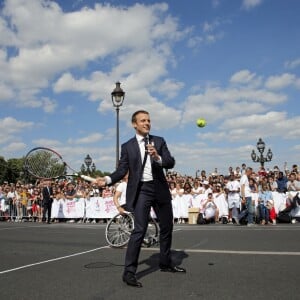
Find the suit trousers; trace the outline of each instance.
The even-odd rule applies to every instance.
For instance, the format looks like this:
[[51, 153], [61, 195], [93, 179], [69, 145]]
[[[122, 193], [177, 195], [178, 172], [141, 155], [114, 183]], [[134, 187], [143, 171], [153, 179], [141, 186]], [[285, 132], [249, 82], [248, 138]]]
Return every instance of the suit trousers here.
[[129, 273], [135, 274], [137, 269], [139, 256], [144, 237], [147, 230], [150, 212], [152, 206], [155, 212], [159, 222], [160, 232], [160, 262], [159, 260], [160, 267], [169, 266], [171, 265], [171, 249], [173, 225], [173, 216], [171, 200], [168, 202], [160, 203], [156, 198], [154, 182], [150, 181], [151, 182], [141, 182], [139, 186], [138, 195], [134, 209], [134, 229], [131, 235], [127, 248], [125, 259], [125, 267], [124, 274]]
[[49, 201], [45, 202], [43, 204], [43, 214], [42, 221], [46, 221], [46, 212], [47, 214], [47, 221], [50, 222], [51, 218], [51, 211], [52, 205], [52, 201], [49, 202]]

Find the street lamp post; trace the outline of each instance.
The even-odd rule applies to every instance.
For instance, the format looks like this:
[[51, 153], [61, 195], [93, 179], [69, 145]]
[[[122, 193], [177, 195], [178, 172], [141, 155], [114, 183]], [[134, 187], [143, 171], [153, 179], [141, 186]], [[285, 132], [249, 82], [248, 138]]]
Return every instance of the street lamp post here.
[[125, 93], [120, 86], [121, 82], [117, 82], [115, 88], [111, 94], [113, 106], [116, 108], [116, 168], [118, 167], [119, 159], [119, 110], [123, 103], [125, 97]]
[[263, 155], [265, 148], [265, 144], [261, 138], [260, 137], [257, 143], [257, 146], [256, 146], [259, 153], [259, 155], [256, 154], [254, 149], [253, 151], [252, 149], [251, 157], [253, 161], [254, 162], [258, 162], [260, 163], [262, 168], [264, 167], [264, 163], [266, 162], [270, 162], [272, 160], [273, 154], [270, 148], [268, 150], [266, 156]]
[[87, 173], [90, 174], [90, 167], [92, 163], [92, 159], [88, 153], [84, 160], [85, 163], [87, 167]]
[[96, 170], [96, 166], [94, 162], [93, 161], [91, 168], [92, 174], [94, 174]]
[[85, 174], [86, 169], [84, 164], [82, 164], [81, 167], [81, 173], [84, 174]]

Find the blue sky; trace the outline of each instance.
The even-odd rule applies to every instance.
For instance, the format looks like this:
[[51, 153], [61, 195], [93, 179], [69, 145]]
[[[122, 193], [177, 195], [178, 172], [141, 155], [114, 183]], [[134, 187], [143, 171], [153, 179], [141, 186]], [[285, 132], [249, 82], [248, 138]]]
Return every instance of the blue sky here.
[[[235, 167], [244, 163], [258, 169], [258, 164], [251, 161], [250, 154], [260, 136], [274, 153], [273, 161], [265, 166], [271, 169], [277, 164], [281, 169], [286, 160], [290, 168], [292, 164], [299, 164], [300, 136], [299, 96], [300, 86], [300, 2], [296, 0], [236, 0], [142, 1], [69, 1], [9, 0], [0, 2], [0, 155], [7, 159], [24, 156], [32, 147], [47, 146], [59, 151], [73, 167], [80, 168], [86, 154], [90, 154], [98, 169], [111, 172], [115, 167], [116, 115], [110, 96], [118, 80], [126, 93], [124, 104], [120, 110], [120, 144], [134, 135], [130, 122], [131, 113], [140, 108], [151, 112], [152, 134], [164, 136], [176, 161], [175, 170], [183, 174], [194, 175], [197, 169], [205, 169], [209, 174], [216, 168], [226, 175], [229, 166]], [[199, 129], [195, 121], [200, 117], [207, 119], [207, 127]]]

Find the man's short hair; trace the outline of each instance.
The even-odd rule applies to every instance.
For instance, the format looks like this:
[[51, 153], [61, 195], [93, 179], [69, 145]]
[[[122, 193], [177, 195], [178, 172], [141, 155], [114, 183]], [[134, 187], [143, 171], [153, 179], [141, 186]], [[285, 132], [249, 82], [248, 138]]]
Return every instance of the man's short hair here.
[[134, 112], [132, 116], [131, 122], [133, 123], [136, 122], [136, 116], [141, 113], [144, 114], [148, 114], [149, 116], [149, 112], [148, 112], [144, 110], [139, 110], [135, 112]]

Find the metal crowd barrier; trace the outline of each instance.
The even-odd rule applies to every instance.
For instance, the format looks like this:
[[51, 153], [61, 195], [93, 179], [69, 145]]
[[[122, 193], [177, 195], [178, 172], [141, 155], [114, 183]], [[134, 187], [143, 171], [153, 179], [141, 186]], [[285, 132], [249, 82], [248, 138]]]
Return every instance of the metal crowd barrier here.
[[[111, 197], [104, 198], [100, 197], [92, 197], [90, 198], [77, 198], [72, 200], [60, 199], [55, 199], [52, 204], [52, 211], [51, 218], [56, 221], [65, 220], [75, 220], [83, 222], [89, 220], [111, 219], [117, 212], [113, 202], [113, 198]], [[42, 205], [41, 200], [38, 204], [39, 207], [29, 206], [22, 204], [22, 202], [14, 203], [7, 203], [7, 200], [1, 199], [0, 202], [0, 220], [10, 222], [23, 222], [28, 221], [37, 222], [42, 221]], [[201, 198], [206, 197], [202, 194], [195, 197], [187, 195], [181, 199], [177, 198], [173, 199], [172, 203], [173, 207], [174, 218], [188, 218], [190, 208], [200, 208]], [[273, 192], [274, 206], [277, 213], [285, 208], [286, 199], [290, 193], [284, 194]], [[222, 197], [216, 197], [215, 202], [218, 207], [221, 216], [225, 216], [228, 215], [228, 205], [226, 205], [225, 195]], [[253, 197], [257, 202], [258, 194], [253, 193]], [[182, 204], [182, 201], [191, 202], [179, 206], [176, 204]], [[297, 211], [297, 217], [300, 212]], [[292, 193], [293, 196], [296, 193]]]

